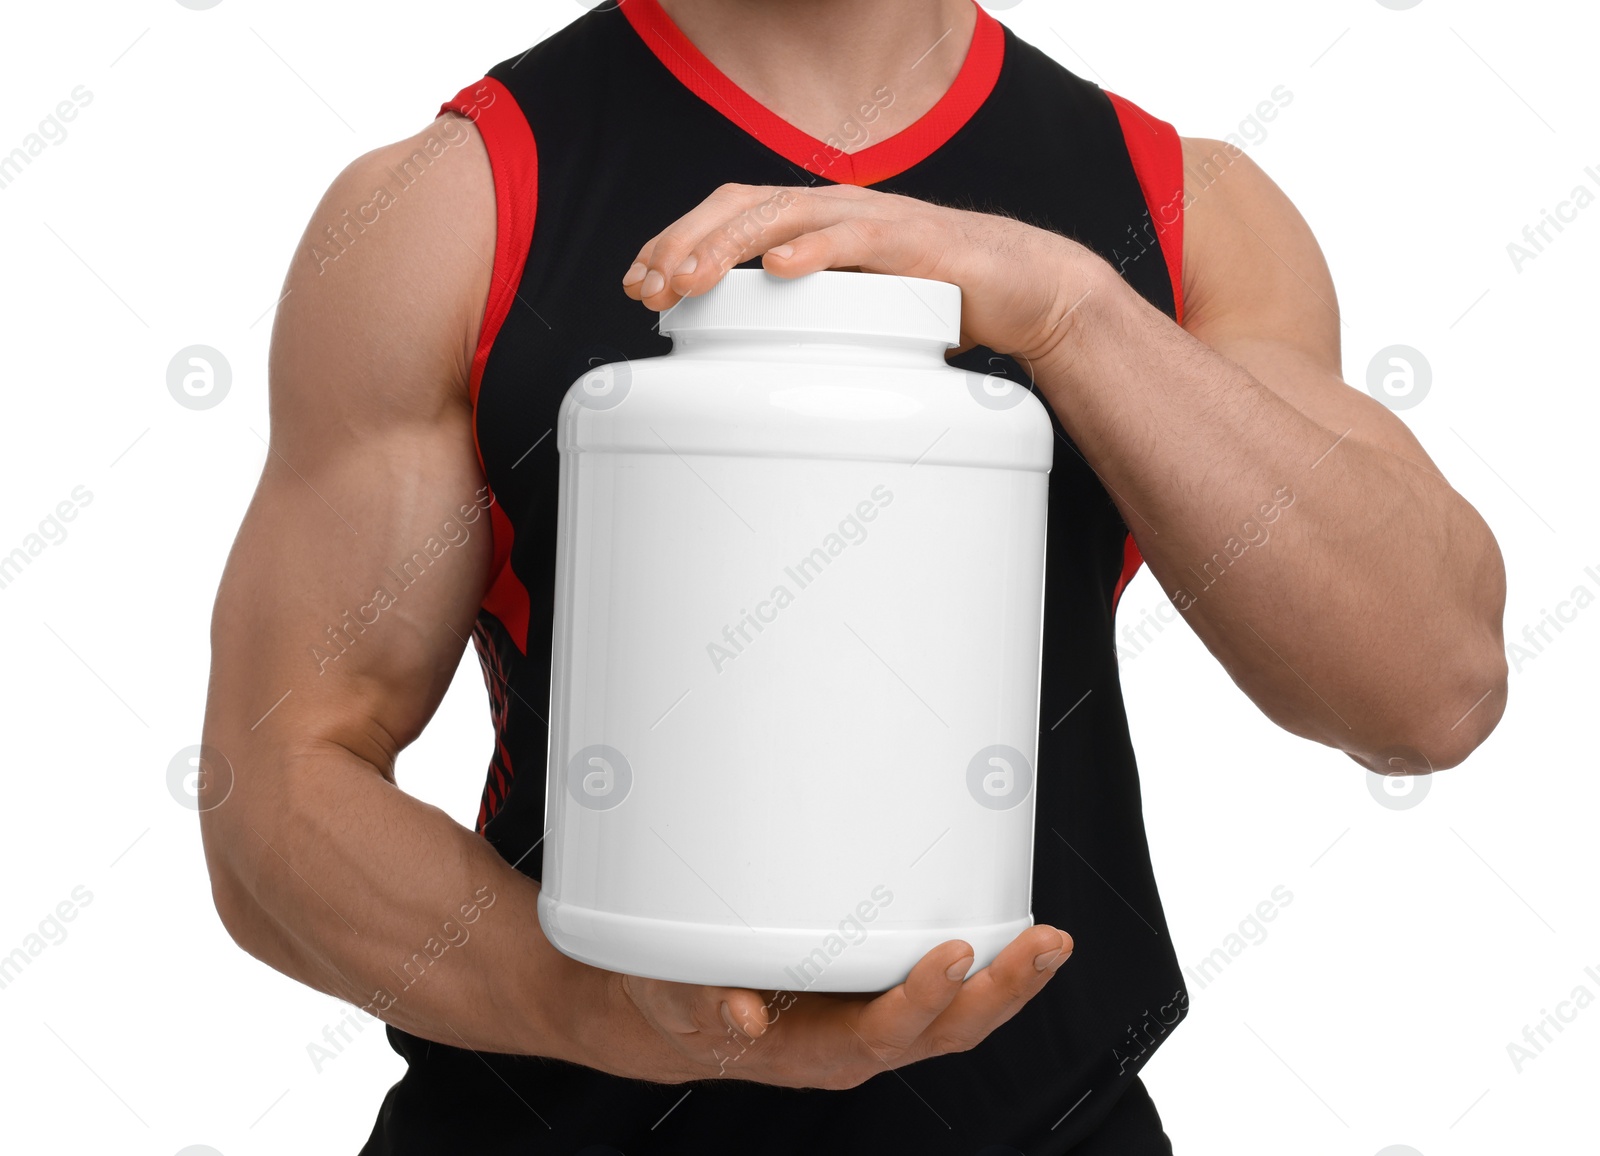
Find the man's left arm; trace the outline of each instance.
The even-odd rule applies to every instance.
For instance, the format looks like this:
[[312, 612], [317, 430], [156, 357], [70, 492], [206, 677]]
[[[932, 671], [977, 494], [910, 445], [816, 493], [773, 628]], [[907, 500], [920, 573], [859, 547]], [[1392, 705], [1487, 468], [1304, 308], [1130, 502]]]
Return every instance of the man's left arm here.
[[[1190, 193], [1184, 229], [1184, 325], [1180, 329], [1113, 274], [1092, 280], [1033, 366], [1037, 383], [1122, 512], [1144, 559], [1185, 618], [1245, 693], [1274, 721], [1292, 732], [1342, 749], [1372, 769], [1416, 771], [1457, 765], [1490, 733], [1505, 708], [1506, 670], [1501, 631], [1506, 574], [1489, 527], [1441, 474], [1402, 422], [1385, 406], [1341, 380], [1339, 312], [1328, 267], [1310, 229], [1282, 191], [1247, 157], [1215, 141], [1187, 140], [1184, 151]], [[1216, 158], [1233, 156], [1218, 175]]]
[[622, 281], [623, 291], [656, 311], [709, 290], [727, 269], [755, 255], [779, 277], [840, 268], [948, 281], [962, 287], [962, 338], [1020, 360], [1116, 503], [1147, 563], [1186, 619], [1247, 695], [1279, 726], [1342, 750], [1374, 770], [1415, 772], [1457, 765], [1488, 735], [1504, 710], [1507, 670], [1500, 637], [1506, 578], [1494, 536], [1391, 411], [1340, 379], [1340, 320], [1326, 263], [1306, 224], [1280, 190], [1236, 148], [1197, 140], [1184, 145], [1191, 164], [1222, 149], [1233, 161], [1192, 188], [1185, 224], [1185, 322], [1182, 328], [1138, 295], [1105, 260], [1074, 241], [1021, 221], [852, 186], [788, 187], [724, 185], [644, 244]]

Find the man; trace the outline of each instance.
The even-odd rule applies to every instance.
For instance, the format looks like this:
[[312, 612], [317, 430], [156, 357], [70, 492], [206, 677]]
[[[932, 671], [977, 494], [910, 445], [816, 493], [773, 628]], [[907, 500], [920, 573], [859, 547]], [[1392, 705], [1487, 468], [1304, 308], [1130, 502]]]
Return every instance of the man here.
[[[1505, 704], [1502, 564], [1491, 533], [1389, 411], [1340, 381], [1339, 321], [1327, 268], [1307, 227], [1279, 189], [1235, 148], [1177, 137], [1169, 125], [1071, 75], [966, 0], [630, 0], [592, 12], [468, 87], [423, 134], [360, 158], [333, 183], [290, 270], [271, 345], [272, 450], [218, 592], [205, 740], [234, 773], [224, 806], [217, 774], [202, 791], [205, 843], [218, 912], [239, 944], [285, 973], [382, 1016], [410, 1069], [387, 1097], [366, 1152], [1170, 1152], [1137, 1071], [1188, 1007], [1150, 867], [1114, 656], [1114, 603], [1142, 559], [1234, 681], [1278, 724], [1383, 771], [1420, 772], [1456, 765], [1491, 731]], [[565, 387], [590, 365], [665, 352], [651, 312], [708, 289], [732, 265], [754, 261], [783, 278], [831, 267], [946, 280], [962, 287], [965, 346], [953, 362], [1035, 388], [1054, 416], [1042, 704], [1036, 792], [1035, 926], [965, 982], [969, 945], [937, 945], [892, 992], [854, 997], [699, 988], [602, 973], [552, 950], [537, 925], [557, 477], [551, 430]], [[497, 737], [475, 834], [395, 788], [394, 762], [435, 710], [470, 635], [483, 665]]]

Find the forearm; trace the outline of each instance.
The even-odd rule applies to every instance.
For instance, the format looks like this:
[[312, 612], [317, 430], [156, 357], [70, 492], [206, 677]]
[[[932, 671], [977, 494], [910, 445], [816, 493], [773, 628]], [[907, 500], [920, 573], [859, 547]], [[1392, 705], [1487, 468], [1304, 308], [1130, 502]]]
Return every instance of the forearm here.
[[247, 950], [278, 970], [424, 1038], [476, 1050], [576, 1058], [571, 1011], [603, 974], [570, 960], [549, 945], [537, 921], [538, 885], [512, 868], [487, 842], [439, 810], [404, 794], [362, 759], [337, 747], [284, 760], [268, 795], [244, 789], [207, 818], [207, 850], [219, 906], [231, 934]]
[[1499, 714], [1500, 702], [1484, 703], [1468, 726], [1460, 721], [1503, 676], [1499, 626], [1505, 579], [1495, 540], [1476, 512], [1433, 470], [1363, 440], [1361, 428], [1328, 430], [1240, 367], [1187, 333], [1131, 292], [1107, 268], [1085, 274], [1095, 289], [1072, 315], [1067, 331], [1034, 365], [1041, 390], [1113, 497], [1151, 569], [1180, 611], [1245, 692], [1285, 728], [1367, 758], [1404, 745], [1420, 751], [1435, 767], [1457, 763]]

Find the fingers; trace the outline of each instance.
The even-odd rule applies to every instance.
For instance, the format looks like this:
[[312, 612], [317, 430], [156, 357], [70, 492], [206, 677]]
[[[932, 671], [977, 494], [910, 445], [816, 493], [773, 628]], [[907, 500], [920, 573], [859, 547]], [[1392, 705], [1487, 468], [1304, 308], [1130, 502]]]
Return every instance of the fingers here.
[[[706, 989], [714, 993], [720, 993], [719, 1006], [719, 1016], [724, 1025], [752, 1041], [763, 1037], [771, 1025], [773, 1014], [757, 992], [746, 989]], [[718, 998], [714, 994], [707, 999]]]
[[929, 1026], [946, 1010], [961, 990], [963, 980], [975, 959], [971, 947], [962, 941], [954, 940], [937, 946], [921, 959], [903, 983], [857, 1010], [852, 1026], [866, 1046], [877, 1052], [900, 1052], [912, 1046]]
[[974, 960], [972, 949], [961, 940], [950, 941], [931, 950], [914, 968], [904, 983], [876, 998], [829, 1001], [814, 1000], [787, 1014], [781, 1063], [769, 1065], [778, 1082], [807, 1087], [850, 1088], [879, 1073], [925, 1057], [969, 1049], [1017, 1012], [1050, 978], [1071, 950], [1070, 938], [1050, 926], [1034, 926], [1007, 946], [989, 966], [963, 981]]
[[[1072, 938], [1049, 925], [1036, 925], [1018, 936], [988, 966], [966, 979], [975, 958], [971, 947], [958, 939], [930, 950], [900, 985], [878, 996], [805, 996], [770, 1010], [758, 992], [740, 988], [710, 987], [625, 977], [622, 985], [649, 1024], [683, 1055], [723, 1075], [737, 1074], [788, 1087], [851, 1088], [881, 1071], [930, 1056], [970, 1049], [1017, 1013], [1045, 985], [1072, 953]], [[768, 1042], [752, 1053], [746, 1048], [769, 1036]], [[785, 1027], [781, 1033], [772, 1033], [780, 1014]]]
[[676, 279], [685, 261], [694, 256], [690, 272], [698, 265], [703, 278], [710, 276], [712, 283], [726, 269], [746, 258], [743, 252], [758, 241], [792, 203], [797, 191], [761, 186], [726, 184], [645, 244], [623, 279], [624, 292], [660, 312], [684, 296], [668, 287]]
[[915, 240], [915, 225], [912, 220], [863, 215], [796, 236], [793, 240], [769, 250], [762, 261], [765, 269], [778, 276], [790, 278], [821, 270], [855, 267], [868, 272], [912, 275], [922, 250]]
[[714, 1039], [726, 1038], [731, 1033], [752, 1041], [763, 1036], [771, 1024], [760, 994], [747, 989], [704, 986], [627, 977], [624, 985], [639, 1009], [658, 1031], [672, 1038], [700, 1035]]
[[970, 1049], [1017, 1013], [1051, 979], [1072, 954], [1073, 943], [1069, 934], [1043, 924], [1029, 928], [1008, 945], [991, 963], [968, 980], [948, 1007], [928, 1027], [920, 1043], [924, 1056]]
[[[903, 200], [851, 186], [828, 186], [816, 189], [724, 185], [643, 247], [622, 280], [625, 293], [660, 312], [684, 297], [706, 292], [730, 268], [774, 248], [864, 214], [876, 203]], [[844, 245], [807, 246], [812, 262], [833, 248], [844, 249]], [[787, 269], [771, 268], [773, 272], [792, 277], [812, 269], [796, 265]], [[864, 253], [868, 248], [858, 237], [857, 248]]]
[[712, 288], [731, 267], [758, 256], [768, 273], [790, 279], [825, 269], [857, 269], [871, 273], [946, 281], [962, 288], [963, 341], [1008, 353], [1042, 356], [1069, 338], [1071, 327], [1062, 325], [1095, 288], [1125, 289], [1100, 258], [1059, 234], [1006, 217], [936, 205], [910, 197], [847, 185], [807, 187], [752, 186], [725, 184], [643, 246], [622, 279], [625, 294], [659, 312]]

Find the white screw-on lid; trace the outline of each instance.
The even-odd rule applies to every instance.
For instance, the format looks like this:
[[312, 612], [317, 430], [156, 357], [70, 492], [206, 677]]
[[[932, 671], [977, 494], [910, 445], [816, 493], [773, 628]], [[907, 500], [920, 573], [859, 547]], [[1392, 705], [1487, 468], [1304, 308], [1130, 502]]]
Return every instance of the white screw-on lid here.
[[659, 315], [659, 331], [666, 334], [746, 332], [752, 335], [798, 333], [940, 341], [952, 348], [959, 345], [961, 293], [957, 285], [934, 280], [857, 272], [819, 271], [794, 279], [781, 279], [761, 269], [732, 269], [707, 294], [682, 300]]

